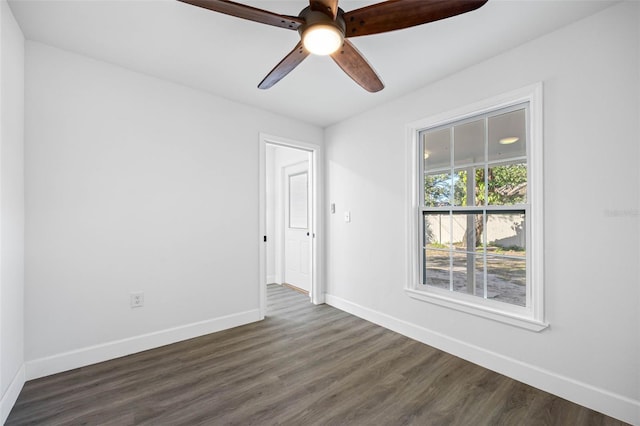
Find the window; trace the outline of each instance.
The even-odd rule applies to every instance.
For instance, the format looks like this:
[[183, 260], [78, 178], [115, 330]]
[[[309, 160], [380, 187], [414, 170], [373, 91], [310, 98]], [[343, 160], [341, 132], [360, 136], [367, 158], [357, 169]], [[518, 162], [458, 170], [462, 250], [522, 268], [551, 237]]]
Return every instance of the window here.
[[535, 330], [544, 329], [542, 302], [542, 187], [540, 101], [541, 86], [537, 85], [466, 109], [423, 121], [410, 126], [411, 136], [413, 195], [410, 215], [411, 277], [406, 290], [412, 297]]

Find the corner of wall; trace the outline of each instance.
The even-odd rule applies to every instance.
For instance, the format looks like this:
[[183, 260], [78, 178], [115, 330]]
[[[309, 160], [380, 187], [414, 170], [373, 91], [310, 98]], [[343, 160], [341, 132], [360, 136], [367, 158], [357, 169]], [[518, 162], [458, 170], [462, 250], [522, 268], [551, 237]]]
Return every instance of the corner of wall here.
[[9, 385], [7, 390], [0, 399], [0, 423], [4, 424], [17, 400], [26, 380], [25, 365], [23, 364]]
[[24, 345], [24, 169], [24, 64], [25, 38], [6, 0], [0, 0], [0, 130], [0, 179], [2, 183], [0, 190], [0, 202], [2, 206], [0, 220], [0, 308], [0, 423], [4, 423], [16, 402], [25, 382]]

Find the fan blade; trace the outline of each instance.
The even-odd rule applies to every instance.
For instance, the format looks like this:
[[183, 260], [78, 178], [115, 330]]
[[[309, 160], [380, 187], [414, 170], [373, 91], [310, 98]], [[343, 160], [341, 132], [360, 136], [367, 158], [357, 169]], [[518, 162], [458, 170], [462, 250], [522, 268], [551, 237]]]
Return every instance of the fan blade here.
[[338, 9], [338, 0], [309, 0], [311, 10], [323, 12], [335, 20], [337, 15]]
[[485, 4], [488, 0], [389, 0], [348, 12], [343, 15], [346, 25], [345, 37], [352, 37], [375, 34], [401, 29], [436, 21], [475, 10]]
[[261, 89], [268, 89], [274, 85], [287, 75], [305, 59], [310, 54], [303, 46], [301, 40], [292, 51], [277, 65], [270, 72], [257, 87]]
[[293, 30], [297, 30], [299, 26], [306, 22], [302, 19], [297, 17], [282, 15], [234, 2], [225, 0], [177, 0], [185, 3], [225, 14], [265, 24]]
[[332, 59], [337, 63], [339, 67], [357, 83], [369, 92], [377, 92], [383, 89], [384, 85], [376, 73], [359, 51], [355, 47], [352, 43], [345, 39], [342, 48], [331, 55]]

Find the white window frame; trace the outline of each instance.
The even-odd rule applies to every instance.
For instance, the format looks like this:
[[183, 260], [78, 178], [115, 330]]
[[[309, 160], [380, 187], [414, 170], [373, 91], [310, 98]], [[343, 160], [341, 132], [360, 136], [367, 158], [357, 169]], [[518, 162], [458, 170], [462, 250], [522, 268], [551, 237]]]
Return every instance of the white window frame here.
[[[543, 131], [542, 82], [450, 111], [410, 123], [406, 126], [407, 130], [407, 241], [406, 249], [407, 269], [405, 292], [412, 298], [470, 314], [494, 320], [533, 331], [540, 331], [549, 326], [544, 319], [543, 183]], [[527, 279], [529, 302], [526, 307], [519, 306], [421, 284], [422, 244], [420, 236], [422, 211], [421, 206], [424, 188], [421, 183], [424, 179], [422, 170], [423, 154], [420, 150], [419, 133], [426, 129], [448, 124], [528, 102], [529, 113], [527, 161], [528, 174], [527, 189], [527, 220], [529, 224], [527, 259]]]

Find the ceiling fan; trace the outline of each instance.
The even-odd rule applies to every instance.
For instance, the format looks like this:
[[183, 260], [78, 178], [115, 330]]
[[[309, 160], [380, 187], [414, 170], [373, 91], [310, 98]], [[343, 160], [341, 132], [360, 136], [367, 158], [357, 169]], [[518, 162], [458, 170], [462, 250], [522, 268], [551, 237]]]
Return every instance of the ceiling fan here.
[[298, 16], [283, 15], [227, 0], [179, 0], [179, 1], [236, 17], [299, 32], [301, 39], [292, 51], [279, 63], [270, 72], [257, 86], [261, 89], [269, 89], [295, 68], [311, 53], [319, 55], [329, 55], [346, 74], [367, 91], [376, 92], [383, 89], [384, 85], [373, 69], [348, 38], [382, 33], [432, 22], [472, 11], [484, 5], [488, 0], [389, 0], [347, 12], [338, 7], [338, 0], [309, 0], [310, 5], [302, 10]]

